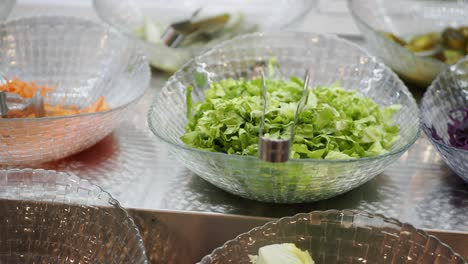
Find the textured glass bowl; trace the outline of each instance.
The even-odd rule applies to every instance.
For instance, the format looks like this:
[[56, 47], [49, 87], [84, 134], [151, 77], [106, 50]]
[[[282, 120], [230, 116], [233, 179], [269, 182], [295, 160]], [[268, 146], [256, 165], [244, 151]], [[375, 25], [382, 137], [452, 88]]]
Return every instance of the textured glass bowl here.
[[1, 1], [0, 2], [0, 21], [3, 20], [7, 19], [7, 18], [12, 10], [16, 3], [16, 0], [3, 0]]
[[[450, 111], [461, 108], [468, 108], [468, 60], [464, 59], [456, 64], [444, 70], [431, 85], [425, 93], [422, 99], [420, 107], [422, 117], [423, 129], [426, 134], [432, 143], [437, 149], [449, 167], [466, 182], [468, 183], [468, 151], [463, 149], [455, 148], [448, 144], [449, 140], [449, 136], [447, 131]], [[436, 132], [442, 139], [442, 141], [434, 138], [430, 129], [434, 128]]]
[[314, 4], [315, 0], [278, 0], [273, 4], [268, 0], [237, 0], [234, 2], [230, 0], [201, 0], [183, 1], [177, 0], [173, 1], [157, 0], [150, 1], [146, 0], [123, 0], [119, 1], [109, 0], [94, 0], [94, 7], [97, 13], [102, 20], [118, 30], [127, 34], [136, 40], [149, 58], [152, 65], [163, 70], [170, 72], [174, 72], [182, 65], [202, 51], [214, 45], [220, 41], [212, 41], [204, 45], [197, 45], [196, 47], [178, 48], [170, 48], [162, 44], [157, 45], [140, 39], [134, 36], [135, 29], [143, 26], [144, 22], [144, 17], [147, 16], [160, 22], [171, 23], [190, 18], [193, 12], [197, 9], [201, 7], [203, 13], [210, 15], [226, 12], [235, 12], [239, 11], [245, 14], [246, 23], [258, 25], [260, 30], [267, 29], [271, 29], [286, 28], [303, 19], [306, 14], [311, 10]]
[[203, 258], [200, 263], [205, 264], [227, 263], [250, 264], [248, 255], [257, 255], [260, 247], [267, 245], [279, 243], [293, 243], [303, 250], [308, 250], [316, 264], [349, 263], [416, 263], [423, 264], [442, 263], [461, 264], [466, 263], [462, 257], [435, 237], [427, 234], [425, 231], [417, 229], [410, 224], [402, 223], [395, 219], [387, 218], [381, 215], [375, 215], [370, 213], [347, 210], [341, 211], [332, 210], [328, 211], [315, 211], [307, 214], [303, 213], [292, 217], [286, 217], [253, 229], [249, 232], [240, 235], [233, 240], [227, 242], [222, 246]]
[[[333, 36], [308, 33], [280, 32], [243, 35], [218, 46], [188, 63], [171, 77], [153, 103], [148, 116], [150, 127], [155, 135], [170, 145], [175, 155], [191, 170], [214, 185], [231, 193], [255, 200], [284, 203], [313, 201], [332, 197], [350, 190], [364, 183], [380, 173], [414, 143], [419, 136], [419, 112], [414, 99], [408, 90], [393, 72], [362, 49], [347, 41]], [[291, 160], [286, 163], [269, 163], [261, 161], [257, 157], [234, 155], [204, 151], [186, 147], [179, 138], [185, 133], [186, 117], [186, 104], [185, 95], [187, 85], [194, 83], [193, 74], [200, 66], [210, 73], [213, 80], [228, 78], [250, 78], [254, 75], [253, 66], [257, 63], [268, 61], [271, 57], [276, 57], [281, 68], [280, 77], [287, 79], [293, 75], [302, 76], [307, 66], [312, 72], [310, 87], [318, 85], [330, 85], [339, 80], [345, 89], [353, 89], [369, 97], [382, 106], [400, 103], [404, 107], [395, 115], [395, 122], [401, 126], [400, 138], [388, 153], [374, 157], [343, 161], [302, 159]], [[193, 93], [194, 101], [200, 101], [203, 96], [203, 88], [195, 88]]]
[[60, 17], [33, 17], [9, 21], [0, 25], [0, 71], [10, 78], [15, 77], [28, 81], [32, 81], [56, 88], [44, 100], [52, 104], [63, 103], [83, 107], [95, 102], [100, 96], [104, 96], [112, 110], [103, 112], [62, 117], [0, 119], [0, 164], [5, 165], [30, 164], [60, 159], [89, 147], [101, 140], [113, 130], [125, 116], [128, 110], [143, 94], [149, 83], [150, 73], [147, 61], [134, 43], [115, 31], [93, 22], [76, 18]]
[[432, 31], [441, 32], [446, 26], [457, 26], [468, 25], [466, 18], [468, 15], [468, 2], [455, 0], [438, 1], [428, 0], [394, 0], [390, 1], [370, 0], [348, 0], [349, 8], [357, 25], [361, 31], [371, 52], [379, 57], [391, 68], [403, 78], [420, 86], [427, 87], [440, 71], [448, 65], [435, 59], [418, 56], [398, 44], [393, 42], [382, 36], [379, 32], [384, 31], [391, 32], [403, 38], [410, 37], [419, 34], [424, 34]]
[[87, 181], [70, 174], [52, 171], [24, 169], [0, 170], [0, 263], [81, 263], [112, 264], [129, 263], [140, 264], [147, 263], [143, 242], [138, 229], [129, 215], [110, 194]]

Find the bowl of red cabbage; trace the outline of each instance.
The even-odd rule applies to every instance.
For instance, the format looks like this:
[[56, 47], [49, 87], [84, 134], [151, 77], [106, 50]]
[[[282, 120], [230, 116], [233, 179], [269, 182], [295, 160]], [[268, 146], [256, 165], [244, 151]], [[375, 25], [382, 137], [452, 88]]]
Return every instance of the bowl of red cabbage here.
[[442, 71], [423, 96], [420, 107], [422, 116], [423, 129], [446, 163], [452, 170], [466, 182], [468, 182], [468, 60], [465, 59], [443, 71]]
[[[314, 201], [329, 198], [351, 190], [370, 180], [403, 154], [419, 136], [419, 113], [414, 98], [398, 77], [378, 60], [356, 45], [334, 36], [308, 33], [280, 32], [248, 34], [223, 43], [187, 63], [170, 78], [152, 104], [148, 116], [149, 127], [157, 137], [168, 144], [175, 155], [187, 168], [214, 185], [233, 194], [254, 200], [281, 203], [292, 203]], [[264, 137], [274, 140], [290, 139], [289, 159], [284, 162], [268, 162], [259, 158], [259, 140], [261, 131]], [[310, 72], [310, 80], [305, 90], [303, 77], [306, 69]], [[300, 101], [302, 107], [296, 118], [296, 112]], [[307, 94], [307, 101], [301, 101], [303, 94]]]

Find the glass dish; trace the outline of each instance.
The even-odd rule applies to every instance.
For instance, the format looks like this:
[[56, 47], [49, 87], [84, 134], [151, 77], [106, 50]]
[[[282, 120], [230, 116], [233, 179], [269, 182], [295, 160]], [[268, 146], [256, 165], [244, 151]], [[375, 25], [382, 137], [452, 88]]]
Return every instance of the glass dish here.
[[[468, 108], [468, 60], [464, 59], [456, 64], [444, 70], [431, 85], [425, 93], [421, 101], [420, 107], [422, 116], [422, 126], [425, 133], [449, 167], [468, 184], [468, 150], [456, 148], [448, 144], [449, 138], [447, 127], [449, 120], [449, 113], [453, 110], [463, 108]], [[432, 132], [433, 127], [436, 133], [443, 140], [437, 140]]]
[[267, 245], [279, 243], [294, 243], [297, 247], [310, 253], [316, 264], [346, 263], [418, 263], [423, 264], [442, 263], [461, 264], [466, 263], [462, 257], [435, 237], [409, 224], [399, 222], [398, 220], [371, 213], [348, 210], [339, 211], [335, 210], [317, 211], [309, 213], [304, 213], [270, 222], [261, 227], [255, 228], [226, 243], [201, 260], [201, 264], [231, 263], [250, 264], [249, 255], [257, 255], [259, 248]]
[[6, 20], [16, 3], [16, 0], [3, 0], [1, 1], [0, 2], [0, 21], [2, 20]]
[[[201, 177], [216, 186], [229, 192], [243, 197], [261, 201], [284, 203], [307, 202], [329, 198], [353, 189], [373, 178], [404, 153], [415, 141], [419, 136], [419, 112], [415, 100], [401, 81], [393, 72], [361, 48], [345, 40], [333, 36], [308, 33], [280, 32], [270, 32], [245, 35], [219, 45], [188, 63], [170, 78], [151, 106], [148, 116], [149, 125], [154, 134], [169, 145], [177, 158], [188, 168]], [[272, 57], [276, 57], [281, 69], [279, 73], [281, 78], [288, 78], [293, 75], [301, 76], [306, 68], [311, 69], [311, 81], [309, 87], [320, 85], [330, 85], [339, 80], [345, 89], [353, 89], [371, 98], [380, 105], [402, 104], [402, 108], [395, 116], [395, 122], [401, 126], [400, 137], [388, 153], [379, 156], [350, 160], [328, 160], [294, 159], [284, 163], [266, 163], [256, 157], [224, 154], [199, 150], [187, 147], [179, 138], [184, 134], [187, 121], [186, 114], [186, 86], [195, 82], [193, 74], [200, 66], [211, 74], [213, 80], [228, 78], [251, 78], [254, 74], [253, 65], [267, 61]], [[194, 101], [200, 101], [203, 96], [203, 89], [198, 87], [193, 90]]]
[[371, 52], [382, 59], [385, 63], [404, 79], [425, 88], [429, 86], [439, 72], [448, 65], [438, 60], [432, 58], [419, 56], [398, 44], [384, 37], [380, 32], [383, 31], [390, 32], [403, 38], [414, 36], [420, 34], [425, 34], [433, 31], [440, 32], [448, 26], [454, 27], [468, 25], [466, 19], [468, 15], [468, 2], [455, 0], [440, 1], [424, 0], [399, 0], [391, 1], [369, 0], [348, 0], [349, 9], [358, 27], [362, 33]]
[[135, 36], [135, 30], [142, 27], [146, 16], [168, 24], [190, 18], [193, 12], [202, 7], [200, 16], [215, 15], [224, 12], [234, 13], [241, 12], [246, 25], [258, 25], [258, 30], [288, 28], [302, 20], [309, 11], [313, 8], [315, 0], [278, 0], [273, 4], [267, 0], [238, 0], [234, 2], [227, 0], [211, 0], [173, 1], [155, 0], [151, 1], [145, 0], [124, 0], [120, 1], [106, 0], [94, 0], [94, 8], [100, 18], [111, 26], [135, 39], [145, 52], [153, 66], [168, 72], [175, 72], [178, 68], [196, 55], [220, 42], [220, 40], [214, 40], [204, 44], [182, 48], [170, 48], [162, 44], [153, 44]]
[[143, 241], [133, 220], [112, 196], [97, 186], [76, 176], [65, 173], [45, 170], [17, 169], [0, 170], [0, 206], [1, 210], [0, 219], [0, 263], [81, 263], [114, 264], [127, 263], [142, 264], [147, 263]]
[[111, 109], [104, 112], [58, 117], [32, 118], [0, 118], [0, 165], [32, 164], [60, 159], [90, 147], [112, 132], [124, 117], [129, 107], [133, 106], [143, 94], [149, 84], [150, 74], [148, 63], [134, 43], [115, 31], [94, 22], [76, 18], [39, 16], [9, 21], [0, 25], [0, 50], [0, 70], [9, 78], [17, 78], [54, 88], [45, 99], [46, 103], [55, 104], [75, 105], [79, 107], [85, 107], [97, 101], [100, 96], [104, 96]]

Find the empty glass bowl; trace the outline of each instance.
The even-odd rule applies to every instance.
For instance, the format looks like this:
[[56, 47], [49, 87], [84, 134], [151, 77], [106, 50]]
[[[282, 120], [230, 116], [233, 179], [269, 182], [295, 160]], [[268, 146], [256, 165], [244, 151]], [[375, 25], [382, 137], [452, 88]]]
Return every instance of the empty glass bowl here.
[[16, 3], [16, 0], [3, 0], [1, 1], [0, 2], [0, 21], [6, 19], [12, 10]]
[[403, 78], [420, 86], [427, 87], [442, 69], [446, 67], [446, 64], [438, 60], [428, 57], [419, 56], [407, 49], [383, 36], [382, 31], [390, 32], [404, 39], [433, 31], [440, 32], [445, 28], [449, 26], [455, 27], [462, 26], [468, 26], [466, 18], [468, 15], [468, 2], [455, 0], [440, 1], [424, 0], [396, 0], [392, 1], [370, 0], [348, 0], [349, 8], [357, 25], [363, 34], [368, 46], [372, 53], [379, 57], [391, 68]]
[[111, 110], [95, 113], [58, 117], [32, 118], [0, 118], [0, 164], [5, 165], [29, 164], [56, 160], [80, 151], [95, 144], [111, 132], [125, 116], [130, 106], [134, 105], [143, 94], [149, 84], [150, 73], [147, 61], [134, 43], [115, 31], [97, 23], [81, 19], [68, 17], [45, 17], [40, 16], [9, 21], [0, 25], [0, 71], [10, 78], [16, 77], [26, 81], [34, 81], [40, 85], [45, 85], [54, 89], [45, 98], [45, 103], [56, 104], [75, 105], [79, 107], [85, 107], [97, 101], [103, 95]]
[[70, 174], [52, 171], [24, 169], [25, 170], [14, 169], [10, 170], [0, 170], [0, 263], [86, 263], [109, 264], [131, 263], [138, 264], [147, 263], [143, 242], [138, 229], [129, 215], [110, 194], [87, 181]]
[[[242, 21], [248, 31], [253, 26], [259, 30], [268, 29], [286, 28], [301, 20], [313, 7], [314, 1], [304, 0], [278, 0], [273, 3], [267, 0], [238, 0], [234, 2], [229, 0], [211, 0], [173, 1], [155, 0], [151, 1], [143, 0], [124, 0], [120, 1], [106, 0], [94, 0], [94, 8], [101, 19], [118, 30], [129, 35], [138, 42], [149, 58], [152, 65], [160, 69], [170, 72], [175, 72], [178, 68], [203, 50], [208, 48], [232, 35], [240, 35], [244, 29], [239, 32], [237, 26], [221, 39], [215, 39], [205, 44], [197, 44], [193, 46], [170, 48], [163, 44], [156, 44], [136, 38], [136, 32], [141, 30], [145, 24], [145, 18], [149, 18], [159, 25], [157, 39], [163, 32], [167, 25], [184, 20], [190, 19], [195, 11], [201, 7], [201, 11], [198, 15], [200, 18], [227, 12], [237, 17], [231, 21]], [[242, 20], [237, 19], [239, 11], [242, 16]]]
[[453, 251], [450, 247], [424, 231], [417, 229], [409, 224], [399, 222], [398, 220], [365, 212], [346, 210], [342, 211], [330, 210], [299, 214], [295, 216], [282, 218], [251, 230], [226, 243], [201, 260], [201, 264], [231, 263], [250, 264], [249, 255], [257, 255], [259, 248], [267, 245], [279, 243], [294, 243], [297, 247], [310, 253], [316, 264], [347, 263], [419, 263], [423, 264], [442, 263], [461, 264], [466, 263], [462, 257]]
[[[414, 99], [408, 90], [393, 72], [362, 49], [354, 44], [334, 36], [308, 33], [280, 32], [247, 34], [226, 42], [189, 62], [170, 78], [151, 106], [148, 118], [150, 127], [155, 135], [170, 145], [172, 150], [185, 166], [212, 184], [231, 193], [255, 200], [282, 203], [313, 201], [332, 197], [350, 190], [368, 181], [381, 172], [407, 150], [419, 136], [419, 111]], [[184, 135], [187, 122], [186, 113], [186, 86], [195, 83], [194, 73], [201, 68], [208, 72], [213, 80], [228, 78], [250, 78], [255, 75], [254, 66], [267, 61], [274, 56], [280, 65], [279, 78], [288, 79], [292, 76], [302, 76], [307, 67], [311, 70], [310, 88], [319, 85], [330, 85], [339, 81], [344, 88], [358, 91], [382, 106], [401, 104], [402, 108], [395, 116], [395, 122], [401, 126], [400, 138], [386, 154], [373, 157], [350, 160], [332, 160], [294, 159], [284, 163], [270, 163], [264, 162], [253, 156], [244, 156], [204, 151], [188, 147], [179, 138]], [[197, 86], [193, 92], [194, 101], [200, 101], [203, 97], [203, 89]]]
[[[437, 149], [449, 167], [459, 176], [468, 183], [468, 150], [453, 147], [449, 144], [448, 124], [451, 111], [459, 109], [468, 109], [468, 60], [464, 59], [456, 64], [444, 70], [431, 85], [425, 93], [421, 101], [420, 109], [421, 109], [423, 129], [425, 133], [433, 144]], [[456, 118], [462, 119], [462, 111], [454, 114]]]

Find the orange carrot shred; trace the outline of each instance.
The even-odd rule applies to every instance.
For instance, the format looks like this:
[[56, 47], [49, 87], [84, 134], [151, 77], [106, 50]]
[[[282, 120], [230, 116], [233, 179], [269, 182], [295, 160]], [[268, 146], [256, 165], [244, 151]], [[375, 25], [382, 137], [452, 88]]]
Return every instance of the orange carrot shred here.
[[[44, 105], [46, 117], [57, 116], [61, 116], [76, 115], [85, 113], [89, 113], [105, 111], [110, 109], [105, 100], [105, 96], [101, 96], [96, 102], [92, 104], [87, 107], [81, 109], [75, 105], [65, 105], [65, 98], [58, 105], [52, 105], [46, 102]], [[4, 91], [17, 94], [25, 98], [29, 99], [33, 97], [37, 90], [39, 90], [41, 95], [46, 98], [48, 93], [53, 91], [54, 89], [50, 87], [44, 86], [39, 87], [36, 82], [27, 82], [14, 78], [12, 79], [7, 81], [4, 85], [0, 85], [0, 91]], [[15, 113], [15, 117], [34, 117], [34, 114], [30, 114], [26, 113], [22, 114]]]

